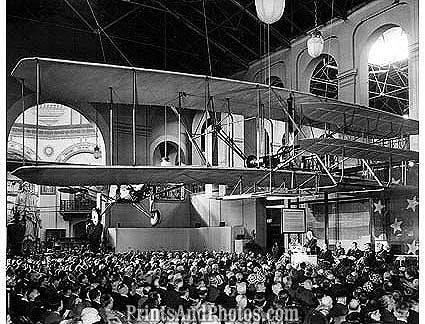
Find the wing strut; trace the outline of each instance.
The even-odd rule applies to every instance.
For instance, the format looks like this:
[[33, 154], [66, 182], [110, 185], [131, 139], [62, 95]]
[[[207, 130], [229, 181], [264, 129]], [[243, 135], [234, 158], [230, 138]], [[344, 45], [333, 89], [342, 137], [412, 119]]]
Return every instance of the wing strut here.
[[[188, 130], [188, 128], [186, 124], [183, 119], [180, 119], [181, 123], [185, 129], [185, 132], [193, 146], [194, 146], [196, 150], [200, 156], [202, 160], [202, 161], [205, 165], [210, 166], [210, 165], [206, 158], [204, 154], [197, 143], [194, 139], [192, 135]], [[175, 113], [178, 118], [180, 115], [179, 111], [177, 111], [176, 107], [172, 106], [170, 106], [171, 110]]]

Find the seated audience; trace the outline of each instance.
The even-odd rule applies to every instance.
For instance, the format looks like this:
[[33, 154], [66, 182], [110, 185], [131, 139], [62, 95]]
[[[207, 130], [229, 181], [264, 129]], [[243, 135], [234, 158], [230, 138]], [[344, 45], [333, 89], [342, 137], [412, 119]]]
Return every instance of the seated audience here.
[[[298, 323], [368, 324], [373, 323], [418, 323], [419, 277], [417, 260], [401, 266], [379, 248], [375, 256], [370, 245], [366, 245], [363, 253], [354, 241], [347, 255], [351, 258], [344, 258], [343, 248], [338, 243], [334, 255], [325, 247], [319, 256], [317, 265], [302, 263], [293, 266], [290, 254], [268, 253], [250, 251], [238, 254], [211, 251], [195, 252], [180, 251], [170, 252], [161, 251], [94, 254], [83, 250], [30, 255], [25, 257], [15, 256], [7, 260], [8, 313], [12, 323], [48, 323], [77, 324], [120, 323], [163, 322], [159, 314], [172, 311], [180, 317], [172, 321], [177, 322], [191, 310], [203, 310], [196, 316], [200, 316], [211, 306], [219, 306], [224, 309], [255, 310], [263, 314], [272, 309], [287, 307], [298, 310]], [[128, 314], [131, 309], [139, 309], [141, 320], [136, 313]], [[219, 318], [219, 314], [210, 314], [218, 321], [227, 321]], [[191, 322], [203, 322], [202, 317]], [[44, 262], [48, 256], [50, 262]], [[166, 318], [164, 322], [173, 322]]]

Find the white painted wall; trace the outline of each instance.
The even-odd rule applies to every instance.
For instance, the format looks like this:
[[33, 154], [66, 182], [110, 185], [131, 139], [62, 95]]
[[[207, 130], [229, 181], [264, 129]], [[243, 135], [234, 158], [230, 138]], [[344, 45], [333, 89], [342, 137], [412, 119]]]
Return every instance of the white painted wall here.
[[124, 252], [132, 250], [147, 251], [175, 251], [179, 250], [194, 251], [200, 251], [209, 250], [233, 252], [232, 227], [212, 227], [210, 228], [108, 228], [108, 236], [116, 252]]

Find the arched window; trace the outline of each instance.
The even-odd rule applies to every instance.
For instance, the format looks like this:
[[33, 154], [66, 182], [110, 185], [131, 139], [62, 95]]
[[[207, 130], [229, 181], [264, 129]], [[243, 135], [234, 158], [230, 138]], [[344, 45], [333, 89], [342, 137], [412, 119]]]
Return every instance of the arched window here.
[[[274, 76], [272, 75], [270, 78], [271, 86], [278, 87], [279, 87], [283, 88], [284, 86], [283, 82], [280, 77]], [[266, 83], [268, 86], [268, 80], [267, 78]]]
[[334, 58], [330, 55], [326, 54], [322, 54], [319, 58], [318, 63], [313, 71], [310, 82], [310, 92], [314, 94], [329, 98], [338, 99], [338, 67], [336, 62]]
[[[164, 157], [168, 157], [168, 159], [171, 165], [179, 165], [178, 154], [178, 145], [175, 143], [171, 141], [167, 141], [165, 145], [165, 141], [157, 145], [154, 151], [153, 156], [153, 165], [157, 165], [155, 166], [161, 165], [161, 162]], [[181, 155], [182, 163], [184, 163], [185, 159], [184, 153], [182, 149], [181, 150]]]
[[387, 30], [381, 34], [370, 48], [368, 60], [369, 96], [369, 106], [375, 108], [401, 115], [408, 115], [409, 101], [408, 68], [408, 42], [406, 34], [400, 27], [394, 27]]
[[270, 151], [270, 138], [268, 133], [265, 129], [264, 134], [264, 149], [263, 151], [265, 156], [269, 155]]
[[202, 152], [204, 152], [205, 154], [206, 147], [207, 131], [207, 125], [208, 123], [208, 127], [212, 125], [213, 124], [212, 119], [209, 118], [206, 123], [205, 121], [204, 121], [201, 127], [201, 137], [200, 135], [201, 148]]
[[[35, 152], [37, 151], [39, 161], [64, 162], [71, 163], [100, 165], [105, 164], [105, 146], [103, 138], [95, 123], [87, 120], [84, 116], [70, 107], [55, 103], [44, 103], [39, 106], [38, 121], [38, 150], [36, 149], [36, 141], [37, 135], [36, 126], [37, 122], [36, 107], [29, 107], [24, 113], [19, 115], [12, 126], [8, 139], [8, 154], [9, 158], [16, 157], [17, 150], [22, 160], [22, 154], [28, 159], [35, 160]], [[95, 158], [94, 149], [97, 145], [100, 150], [100, 155]], [[62, 155], [65, 151], [67, 155]]]

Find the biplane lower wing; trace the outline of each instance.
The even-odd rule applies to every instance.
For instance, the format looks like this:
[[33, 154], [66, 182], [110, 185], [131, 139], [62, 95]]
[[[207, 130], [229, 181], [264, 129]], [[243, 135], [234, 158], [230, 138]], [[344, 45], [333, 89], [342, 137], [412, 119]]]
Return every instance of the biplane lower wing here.
[[389, 161], [390, 159], [394, 162], [405, 161], [419, 161], [419, 152], [407, 150], [392, 148], [371, 144], [354, 141], [339, 139], [325, 138], [323, 139], [303, 139], [298, 142], [301, 148], [311, 153], [322, 155], [326, 154], [375, 161]]
[[[148, 184], [175, 183], [190, 184], [195, 183], [212, 184], [235, 185], [240, 181], [245, 185], [252, 185], [260, 181], [265, 187], [268, 183], [269, 171], [262, 169], [236, 168], [220, 167], [188, 166], [165, 167], [157, 166], [90, 166], [74, 165], [72, 166], [54, 165], [52, 166], [26, 166], [16, 169], [13, 174], [26, 181], [40, 185], [59, 186], [109, 185], [150, 183]], [[272, 180], [274, 184], [278, 186], [283, 183], [290, 184], [294, 176], [298, 184], [317, 174], [312, 172], [294, 171], [283, 170], [272, 173]], [[326, 176], [320, 175], [321, 181], [327, 185], [329, 181], [325, 180]]]

